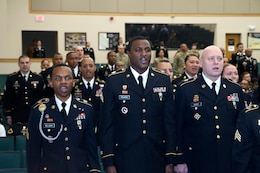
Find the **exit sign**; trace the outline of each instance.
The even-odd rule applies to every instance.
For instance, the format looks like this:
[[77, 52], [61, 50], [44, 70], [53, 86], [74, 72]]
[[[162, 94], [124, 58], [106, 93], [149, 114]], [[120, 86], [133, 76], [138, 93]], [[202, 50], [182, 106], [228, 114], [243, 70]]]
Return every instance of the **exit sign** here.
[[35, 18], [37, 22], [43, 22], [44, 20], [44, 16], [40, 15], [37, 15]]

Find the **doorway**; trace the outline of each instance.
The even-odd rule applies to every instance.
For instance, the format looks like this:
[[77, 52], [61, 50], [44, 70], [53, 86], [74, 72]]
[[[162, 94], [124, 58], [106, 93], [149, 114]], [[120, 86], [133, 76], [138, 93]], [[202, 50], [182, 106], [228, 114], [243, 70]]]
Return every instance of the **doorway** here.
[[241, 42], [241, 35], [240, 33], [238, 34], [226, 34], [226, 45], [225, 50], [226, 52], [226, 56], [230, 61], [232, 53], [235, 53], [237, 51], [236, 46], [237, 44]]

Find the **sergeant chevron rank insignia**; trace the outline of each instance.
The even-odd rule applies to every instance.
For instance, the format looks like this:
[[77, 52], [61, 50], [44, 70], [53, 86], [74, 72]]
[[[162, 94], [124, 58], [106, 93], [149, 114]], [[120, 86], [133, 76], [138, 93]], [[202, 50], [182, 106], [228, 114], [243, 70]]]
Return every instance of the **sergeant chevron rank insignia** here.
[[236, 130], [234, 140], [239, 140], [237, 141], [241, 142], [241, 136], [238, 130]]

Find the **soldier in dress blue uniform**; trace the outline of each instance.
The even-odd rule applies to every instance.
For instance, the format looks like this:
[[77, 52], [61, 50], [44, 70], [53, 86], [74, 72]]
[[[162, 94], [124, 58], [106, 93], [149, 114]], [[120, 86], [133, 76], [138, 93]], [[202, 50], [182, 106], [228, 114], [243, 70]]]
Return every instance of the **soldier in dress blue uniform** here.
[[248, 48], [245, 51], [245, 56], [241, 59], [238, 61], [238, 68], [239, 76], [244, 72], [246, 71], [250, 73], [252, 79], [253, 78], [257, 78], [258, 76], [258, 68], [257, 61], [256, 59], [252, 57], [252, 50]]
[[30, 71], [31, 62], [29, 57], [25, 56], [20, 56], [18, 62], [20, 70], [9, 75], [6, 81], [3, 102], [4, 110], [7, 120], [7, 124], [14, 127], [13, 131], [9, 131], [9, 134], [13, 134], [15, 135], [20, 134], [20, 126], [25, 125], [28, 123], [31, 107], [36, 101], [42, 98], [44, 89], [44, 82], [41, 76], [37, 74]]
[[232, 146], [236, 123], [239, 112], [244, 109], [244, 102], [242, 90], [238, 84], [220, 77], [223, 69], [223, 55], [219, 48], [215, 46], [208, 46], [203, 52], [200, 59], [202, 70], [202, 74], [196, 78], [183, 82], [177, 90], [176, 103], [177, 108], [176, 112], [178, 120], [178, 137], [179, 141], [178, 145], [179, 153], [179, 162], [186, 163], [177, 165], [177, 172], [187, 172], [188, 170], [192, 173], [232, 173]]
[[104, 103], [101, 108], [101, 124], [100, 131], [101, 147], [103, 164], [106, 169], [107, 173], [169, 173], [173, 173], [174, 155], [175, 146], [174, 142], [175, 138], [175, 122], [173, 118], [173, 111], [172, 86], [167, 75], [158, 71], [155, 71], [149, 67], [151, 56], [151, 46], [148, 40], [143, 37], [139, 36], [133, 38], [129, 45], [129, 49], [130, 67], [125, 70], [110, 75], [107, 79], [104, 89]]
[[237, 67], [238, 63], [238, 61], [242, 59], [243, 58], [244, 58], [245, 53], [243, 52], [244, 48], [243, 43], [239, 43], [235, 46], [237, 47], [237, 52], [232, 54], [231, 56], [231, 60], [228, 62], [230, 63]]
[[233, 173], [255, 173], [259, 172], [260, 168], [260, 147], [259, 149], [260, 141], [260, 112], [259, 105], [255, 104], [253, 105], [252, 105], [250, 109], [241, 112], [237, 123], [236, 131], [234, 136], [233, 155]]
[[91, 46], [90, 48], [90, 43], [88, 40], [86, 43], [86, 47], [84, 48], [83, 49], [85, 55], [89, 55], [95, 62], [95, 55], [94, 50]]
[[69, 67], [72, 69], [73, 73], [74, 79], [79, 80], [77, 79], [81, 78], [81, 74], [79, 66], [79, 60], [80, 58], [76, 52], [68, 52], [66, 55], [66, 61]]
[[172, 81], [172, 83], [176, 89], [177, 86], [181, 81], [196, 77], [197, 77], [197, 75], [200, 69], [199, 62], [199, 57], [197, 55], [193, 54], [189, 54], [185, 57], [184, 61], [185, 65], [185, 70], [182, 75]]
[[54, 66], [59, 65], [57, 64], [62, 64], [63, 62], [63, 57], [61, 53], [55, 53], [53, 57], [52, 56], [52, 60], [53, 66], [49, 68], [44, 71], [43, 70], [41, 74], [44, 80], [45, 84], [46, 88], [45, 86], [44, 97], [45, 97], [49, 98], [53, 96], [54, 92], [52, 87], [51, 87], [49, 83], [51, 72]]
[[29, 122], [26, 136], [27, 138], [27, 155], [28, 173], [44, 172], [67, 173], [86, 173], [93, 172], [95, 173], [100, 172], [96, 144], [96, 139], [94, 131], [93, 120], [94, 112], [92, 106], [85, 100], [78, 98], [73, 98], [71, 91], [74, 85], [73, 75], [71, 70], [68, 66], [61, 64], [54, 67], [52, 73], [50, 83], [55, 92], [54, 97], [41, 99], [33, 106]]
[[96, 67], [92, 58], [88, 57], [89, 58], [83, 58], [80, 69], [82, 74], [82, 76], [79, 80], [75, 85], [74, 90], [74, 96], [77, 98], [81, 98], [86, 100], [93, 105], [93, 107], [95, 111], [95, 118], [94, 116], [95, 122], [95, 126], [99, 125], [100, 104], [103, 100], [103, 94], [104, 82], [99, 80], [95, 77]]
[[116, 58], [116, 53], [113, 51], [109, 51], [111, 52], [108, 52], [107, 56], [108, 64], [105, 65], [100, 67], [99, 71], [98, 72], [98, 76], [100, 80], [106, 81], [107, 76], [112, 73], [112, 72], [116, 70], [115, 68]]
[[36, 45], [34, 48], [33, 55], [34, 58], [45, 58], [45, 49], [42, 45], [42, 44], [41, 40], [37, 40]]

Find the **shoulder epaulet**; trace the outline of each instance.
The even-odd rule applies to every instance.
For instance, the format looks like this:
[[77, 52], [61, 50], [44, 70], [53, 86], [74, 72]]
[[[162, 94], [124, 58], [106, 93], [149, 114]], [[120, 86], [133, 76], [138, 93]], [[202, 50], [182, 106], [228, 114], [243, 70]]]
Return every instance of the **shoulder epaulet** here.
[[43, 98], [39, 100], [34, 104], [33, 108], [35, 108], [42, 104], [45, 104], [49, 102], [51, 100], [48, 98]]
[[152, 70], [161, 74], [168, 76], [166, 73], [159, 70], [154, 67], [152, 67]]
[[11, 73], [7, 76], [12, 76], [17, 74], [19, 72], [14, 72], [12, 73]]
[[80, 98], [76, 98], [76, 102], [77, 101], [81, 103], [85, 104], [92, 107], [92, 106], [87, 100]]
[[179, 75], [174, 75], [173, 78], [173, 80], [180, 78], [182, 75], [183, 74], [177, 74]]
[[123, 73], [127, 70], [125, 69], [122, 70], [114, 73], [112, 73], [108, 75], [109, 77], [112, 76]]
[[228, 82], [235, 84], [239, 86], [240, 86], [239, 83], [235, 82], [231, 79], [227, 79]]
[[104, 80], [100, 80], [98, 77], [96, 80], [99, 84], [105, 84], [105, 81]]
[[256, 104], [252, 104], [245, 112], [246, 113], [250, 112], [251, 111], [256, 110], [260, 107]]
[[191, 78], [187, 80], [183, 80], [180, 85], [181, 86], [182, 86], [189, 83], [193, 82], [198, 78]]

